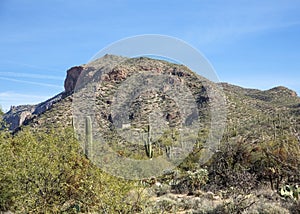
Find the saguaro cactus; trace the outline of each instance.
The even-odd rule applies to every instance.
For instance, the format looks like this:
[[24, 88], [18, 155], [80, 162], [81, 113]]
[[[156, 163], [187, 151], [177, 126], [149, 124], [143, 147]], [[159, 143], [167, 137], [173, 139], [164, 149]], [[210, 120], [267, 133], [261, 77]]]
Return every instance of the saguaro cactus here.
[[165, 148], [167, 157], [170, 159], [172, 158], [172, 146], [166, 146]]
[[91, 118], [90, 116], [86, 116], [85, 123], [85, 154], [87, 158], [91, 158], [92, 152], [92, 145], [93, 141], [92, 130], [92, 123]]
[[148, 125], [148, 136], [146, 141], [145, 142], [145, 147], [146, 155], [150, 158], [154, 157], [153, 156], [152, 144], [151, 139], [151, 127], [152, 126]]

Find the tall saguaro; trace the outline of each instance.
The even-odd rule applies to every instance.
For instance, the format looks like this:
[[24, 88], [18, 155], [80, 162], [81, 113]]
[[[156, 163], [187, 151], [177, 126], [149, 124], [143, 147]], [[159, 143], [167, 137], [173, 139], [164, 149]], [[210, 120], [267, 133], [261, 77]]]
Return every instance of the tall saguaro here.
[[90, 116], [86, 116], [85, 121], [85, 146], [84, 151], [87, 158], [91, 159], [92, 155], [93, 140], [92, 131], [92, 121]]
[[147, 128], [148, 128], [148, 136], [146, 141], [145, 142], [145, 148], [146, 154], [151, 160], [153, 156], [152, 144], [151, 139], [151, 128], [150, 123]]

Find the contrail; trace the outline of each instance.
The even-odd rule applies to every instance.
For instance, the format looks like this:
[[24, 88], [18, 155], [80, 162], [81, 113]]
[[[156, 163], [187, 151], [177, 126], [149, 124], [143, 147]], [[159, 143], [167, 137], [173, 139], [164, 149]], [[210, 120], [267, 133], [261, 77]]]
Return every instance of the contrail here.
[[57, 85], [51, 84], [43, 83], [28, 81], [13, 79], [12, 78], [0, 77], [0, 79], [9, 81], [22, 83], [36, 85], [47, 87], [57, 88], [62, 89], [62, 87]]
[[35, 99], [46, 99], [50, 96], [41, 96], [30, 94], [23, 94], [11, 92], [0, 92], [0, 96], [1, 100], [18, 101], [21, 99], [25, 99], [24, 98], [28, 99], [29, 98], [34, 100]]
[[37, 79], [48, 79], [57, 80], [61, 80], [64, 78], [62, 77], [61, 77], [49, 75], [32, 74], [28, 73], [11, 72], [0, 72], [1, 77], [2, 76], [11, 77], [21, 77]]
[[10, 64], [19, 65], [31, 68], [44, 70], [56, 72], [62, 72], [62, 71], [58, 69], [48, 68], [43, 67], [30, 64], [22, 63], [10, 60], [6, 60], [5, 62]]

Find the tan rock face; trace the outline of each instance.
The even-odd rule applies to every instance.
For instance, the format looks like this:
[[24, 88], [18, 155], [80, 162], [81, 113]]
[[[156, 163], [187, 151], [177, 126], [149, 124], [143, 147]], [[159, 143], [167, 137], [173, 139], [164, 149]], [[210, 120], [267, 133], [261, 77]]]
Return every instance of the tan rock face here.
[[67, 76], [64, 83], [65, 92], [69, 93], [73, 91], [76, 85], [78, 79], [83, 69], [83, 67], [81, 66], [77, 66], [70, 68], [67, 72]]

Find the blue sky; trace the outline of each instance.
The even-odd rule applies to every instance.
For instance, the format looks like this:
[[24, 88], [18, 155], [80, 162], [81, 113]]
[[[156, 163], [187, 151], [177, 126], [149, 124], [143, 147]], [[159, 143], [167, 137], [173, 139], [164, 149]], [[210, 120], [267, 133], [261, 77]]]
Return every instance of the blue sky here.
[[0, 0], [0, 24], [1, 28], [0, 41], [0, 103], [3, 109], [8, 110], [10, 105], [14, 105], [40, 102], [62, 91], [66, 70], [70, 67], [88, 62], [99, 50], [120, 39], [140, 34], [162, 34], [176, 37], [185, 41], [203, 53], [214, 67], [221, 81], [252, 88], [267, 89], [279, 85], [284, 85], [300, 93], [300, 0], [263, 0], [239, 0], [157, 1], [140, 0], [132, 1], [113, 0], [109, 1], [89, 0], [82, 1], [70, 0]]

